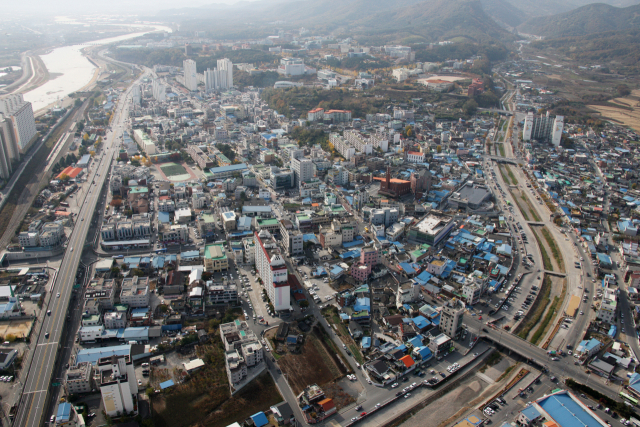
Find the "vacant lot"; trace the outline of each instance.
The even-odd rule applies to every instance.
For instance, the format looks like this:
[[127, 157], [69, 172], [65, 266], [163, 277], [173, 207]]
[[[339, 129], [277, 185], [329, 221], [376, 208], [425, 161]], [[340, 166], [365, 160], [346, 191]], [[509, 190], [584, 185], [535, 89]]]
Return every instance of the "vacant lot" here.
[[309, 334], [305, 338], [300, 354], [294, 354], [290, 353], [282, 357], [278, 360], [278, 364], [287, 375], [289, 384], [296, 395], [309, 385], [314, 384], [322, 385], [330, 382], [342, 376], [344, 369], [342, 366], [335, 362], [333, 358], [325, 348], [320, 340], [313, 334]]
[[12, 335], [18, 338], [27, 337], [29, 336], [32, 327], [34, 323], [34, 320], [28, 319], [26, 320], [18, 320], [6, 321], [0, 322], [0, 336], [5, 337]]
[[185, 382], [152, 397], [152, 410], [155, 427], [203, 426], [224, 427], [236, 421], [241, 421], [258, 411], [265, 410], [283, 400], [270, 375], [265, 372], [240, 391], [240, 392], [231, 398], [224, 363], [224, 350], [219, 336], [214, 334], [210, 345], [197, 347], [197, 353], [205, 363], [205, 367], [189, 378]]

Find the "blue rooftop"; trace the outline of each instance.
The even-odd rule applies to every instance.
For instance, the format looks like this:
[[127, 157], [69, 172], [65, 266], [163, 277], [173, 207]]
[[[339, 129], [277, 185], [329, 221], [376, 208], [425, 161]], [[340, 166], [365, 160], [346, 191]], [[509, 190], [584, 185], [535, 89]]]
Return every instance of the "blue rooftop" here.
[[558, 424], [562, 427], [600, 427], [605, 424], [597, 420], [590, 412], [575, 401], [567, 391], [561, 391], [545, 398], [538, 400], [537, 403]]
[[79, 351], [76, 359], [76, 363], [88, 362], [95, 365], [100, 358], [106, 357], [117, 356], [130, 355], [131, 349], [131, 345], [127, 344], [126, 345], [122, 345], [107, 347], [103, 347], [84, 349]]
[[170, 387], [174, 386], [174, 382], [173, 380], [169, 380], [164, 382], [163, 382], [159, 384], [161, 389], [163, 390]]
[[59, 404], [56, 417], [56, 423], [60, 423], [64, 421], [68, 421], [70, 420], [71, 408], [71, 404], [66, 402], [64, 403]]
[[246, 170], [248, 166], [244, 163], [240, 164], [232, 165], [219, 167], [211, 168], [209, 170], [212, 174], [230, 172]]
[[261, 427], [267, 424], [268, 424], [268, 420], [266, 416], [263, 412], [258, 412], [250, 417], [254, 423], [256, 427]]

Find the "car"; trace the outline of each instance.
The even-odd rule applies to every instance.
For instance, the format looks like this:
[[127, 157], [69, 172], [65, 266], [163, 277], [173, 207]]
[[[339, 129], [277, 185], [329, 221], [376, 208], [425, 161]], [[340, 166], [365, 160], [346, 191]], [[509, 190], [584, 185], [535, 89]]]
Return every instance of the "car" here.
[[400, 385], [397, 383], [393, 383], [391, 387], [394, 388], [396, 388]]
[[51, 314], [51, 310], [48, 310], [47, 313], [48, 316], [52, 315]]
[[49, 338], [49, 334], [50, 336], [49, 332], [46, 332], [45, 334], [45, 338]]
[[58, 292], [56, 296], [59, 298], [60, 297], [60, 293]]
[[584, 312], [582, 311], [581, 310], [579, 314], [581, 315], [584, 315]]
[[366, 415], [367, 414], [364, 410], [360, 415], [362, 417]]
[[405, 400], [406, 399], [410, 397], [411, 395], [411, 393], [408, 393], [404, 395]]
[[398, 396], [402, 395], [403, 392], [401, 391], [397, 392], [396, 391], [396, 396]]
[[378, 408], [382, 405], [379, 403], [378, 403], [374, 406], [377, 408]]
[[359, 418], [356, 417], [355, 417], [351, 418], [351, 420], [352, 422], [357, 420]]

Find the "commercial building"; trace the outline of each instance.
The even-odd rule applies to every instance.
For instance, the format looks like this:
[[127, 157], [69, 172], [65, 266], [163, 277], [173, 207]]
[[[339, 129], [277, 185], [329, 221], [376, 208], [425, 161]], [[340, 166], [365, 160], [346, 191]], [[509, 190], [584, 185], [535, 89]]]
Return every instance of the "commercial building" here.
[[234, 306], [238, 304], [238, 293], [236, 284], [222, 283], [215, 283], [211, 281], [206, 282], [208, 300], [211, 305], [225, 305], [230, 304]]
[[265, 229], [254, 235], [257, 246], [255, 252], [255, 259], [256, 269], [260, 278], [275, 309], [276, 310], [290, 310], [291, 306], [290, 301], [290, 287], [288, 280], [287, 266], [281, 254], [277, 243], [270, 233]]
[[308, 159], [304, 158], [292, 158], [290, 162], [291, 164], [291, 169], [294, 173], [294, 177], [295, 181], [293, 185], [296, 186], [300, 186], [304, 182], [310, 181], [314, 176], [314, 165], [312, 161]]
[[553, 393], [541, 397], [522, 410], [517, 419], [519, 425], [531, 425], [533, 422], [544, 419], [544, 425], [551, 426], [565, 427], [582, 426], [597, 426], [608, 427], [608, 424], [602, 419], [584, 403], [570, 392], [566, 390], [560, 390]]
[[298, 230], [290, 229], [292, 230], [287, 229], [281, 221], [280, 224], [280, 232], [282, 236], [282, 240], [284, 247], [287, 252], [289, 256], [293, 256], [300, 255], [304, 253], [304, 247], [303, 234]]
[[551, 117], [548, 112], [544, 115], [534, 116], [533, 112], [529, 112], [525, 119], [523, 130], [523, 141], [539, 140], [543, 141], [550, 142], [556, 147], [560, 145], [564, 123], [563, 124], [564, 117], [562, 116]]
[[432, 246], [437, 245], [453, 230], [455, 223], [452, 217], [443, 214], [435, 213], [430, 213], [416, 224], [410, 227], [408, 234], [408, 239], [420, 243], [426, 243]]
[[204, 251], [204, 263], [205, 271], [222, 271], [228, 269], [228, 260], [226, 252], [224, 246], [221, 244], [211, 244], [205, 246]]
[[210, 174], [208, 177], [209, 180], [215, 180], [227, 178], [231, 177], [235, 174], [240, 174], [248, 169], [247, 165], [244, 163], [232, 165], [219, 167], [209, 169]]

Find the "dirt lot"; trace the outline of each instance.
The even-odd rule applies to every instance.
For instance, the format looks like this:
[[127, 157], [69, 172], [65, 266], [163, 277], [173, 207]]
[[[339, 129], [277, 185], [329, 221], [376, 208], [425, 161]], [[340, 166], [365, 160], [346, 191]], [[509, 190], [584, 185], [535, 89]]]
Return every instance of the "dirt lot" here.
[[13, 335], [16, 337], [27, 337], [32, 326], [34, 322], [33, 320], [15, 320], [11, 321], [6, 321], [0, 322], [0, 336], [5, 337], [9, 335]]
[[288, 354], [278, 360], [278, 364], [287, 375], [288, 381], [295, 395], [300, 393], [307, 386], [313, 384], [317, 384], [322, 387], [326, 384], [344, 375], [346, 371], [343, 366], [335, 361], [332, 356], [323, 345], [320, 339], [315, 334], [309, 334], [305, 338], [300, 354]]

